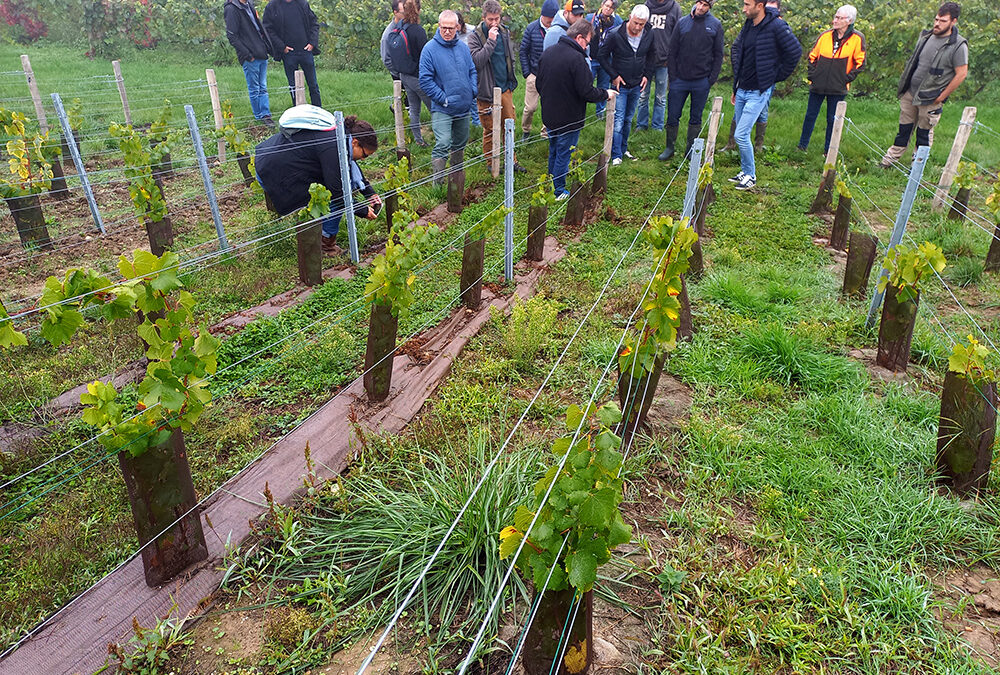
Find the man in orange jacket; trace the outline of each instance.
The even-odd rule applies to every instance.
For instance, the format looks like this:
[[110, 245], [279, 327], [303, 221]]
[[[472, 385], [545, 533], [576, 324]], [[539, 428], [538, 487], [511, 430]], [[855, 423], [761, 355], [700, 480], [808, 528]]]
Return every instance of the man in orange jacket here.
[[833, 18], [831, 29], [821, 34], [809, 55], [808, 77], [811, 83], [807, 109], [798, 146], [799, 151], [806, 151], [821, 107], [825, 98], [827, 123], [824, 149], [824, 153], [828, 152], [837, 104], [846, 98], [850, 84], [865, 66], [867, 45], [864, 35], [853, 28], [857, 15], [857, 9], [851, 5], [844, 5], [837, 10]]

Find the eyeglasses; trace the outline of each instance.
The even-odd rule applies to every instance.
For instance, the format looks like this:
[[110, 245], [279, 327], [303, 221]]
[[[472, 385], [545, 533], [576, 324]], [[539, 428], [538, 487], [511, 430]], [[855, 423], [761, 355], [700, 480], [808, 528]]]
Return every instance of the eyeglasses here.
[[834, 20], [849, 20], [849, 17], [840, 15], [836, 15], [832, 18], [834, 18]]
[[439, 30], [443, 32], [448, 31], [456, 31], [457, 29], [457, 25], [453, 26], [449, 26], [441, 25], [439, 23]]

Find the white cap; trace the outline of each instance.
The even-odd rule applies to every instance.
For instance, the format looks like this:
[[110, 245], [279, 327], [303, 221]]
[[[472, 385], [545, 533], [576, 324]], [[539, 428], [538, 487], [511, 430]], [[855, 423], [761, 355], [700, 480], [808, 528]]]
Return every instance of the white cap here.
[[303, 104], [288, 109], [279, 117], [279, 127], [287, 129], [302, 129], [322, 131], [330, 131], [336, 128], [334, 115], [322, 108], [307, 104]]

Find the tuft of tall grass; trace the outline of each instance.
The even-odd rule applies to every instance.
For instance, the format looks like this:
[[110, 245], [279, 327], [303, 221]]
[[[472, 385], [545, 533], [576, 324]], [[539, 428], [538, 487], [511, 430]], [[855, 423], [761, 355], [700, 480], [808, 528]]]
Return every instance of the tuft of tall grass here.
[[857, 388], [863, 381], [860, 367], [843, 357], [825, 352], [814, 343], [790, 332], [777, 323], [751, 328], [737, 338], [735, 346], [742, 355], [757, 365], [762, 375], [788, 386], [794, 384], [810, 391], [828, 391], [848, 386]]

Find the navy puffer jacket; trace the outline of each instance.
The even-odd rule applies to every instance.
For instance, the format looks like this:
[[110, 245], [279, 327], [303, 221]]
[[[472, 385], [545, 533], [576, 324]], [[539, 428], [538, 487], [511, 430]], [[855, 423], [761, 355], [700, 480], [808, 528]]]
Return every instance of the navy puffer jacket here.
[[[764, 19], [756, 28], [759, 32], [756, 43], [756, 69], [759, 91], [764, 92], [776, 83], [786, 80], [793, 72], [802, 54], [802, 47], [785, 21], [778, 16], [777, 10], [767, 7]], [[752, 20], [748, 18], [745, 22], [740, 34], [734, 42], [731, 49], [731, 62], [734, 75], [733, 92], [740, 88], [738, 79], [742, 64], [742, 38], [748, 30], [755, 29]]]
[[523, 34], [520, 44], [519, 55], [522, 75], [525, 79], [531, 74], [537, 74], [539, 63], [543, 50], [545, 30], [540, 24], [540, 20], [536, 19], [527, 26]]

